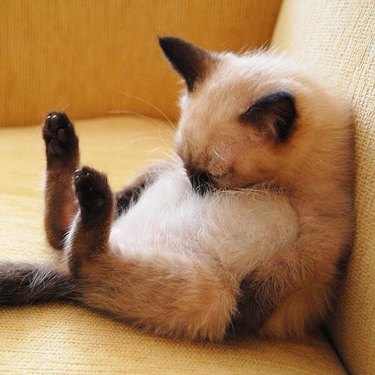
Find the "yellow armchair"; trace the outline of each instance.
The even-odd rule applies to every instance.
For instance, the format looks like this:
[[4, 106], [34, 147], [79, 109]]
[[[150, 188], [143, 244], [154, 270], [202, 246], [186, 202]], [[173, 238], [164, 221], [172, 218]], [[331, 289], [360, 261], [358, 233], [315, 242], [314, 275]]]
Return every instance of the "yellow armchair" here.
[[[0, 309], [0, 373], [21, 374], [41, 373], [212, 374], [343, 374], [368, 375], [375, 373], [375, 285], [372, 279], [375, 272], [375, 40], [375, 3], [370, 0], [285, 0], [282, 5], [280, 0], [203, 1], [197, 0], [175, 1], [117, 0], [67, 1], [27, 0], [22, 2], [0, 1], [0, 148], [1, 159], [0, 200], [0, 259], [58, 261], [58, 255], [45, 243], [42, 220], [43, 202], [41, 178], [44, 165], [42, 142], [38, 125], [48, 111], [65, 109], [76, 122], [82, 145], [83, 161], [108, 172], [113, 188], [121, 188], [128, 178], [147, 161], [162, 157], [170, 148], [174, 128], [165, 118], [177, 119], [176, 99], [179, 86], [157, 48], [156, 35], [177, 35], [208, 48], [235, 50], [257, 48], [271, 43], [274, 48], [314, 61], [331, 84], [352, 102], [355, 110], [357, 170], [356, 198], [357, 232], [354, 250], [337, 312], [333, 316], [330, 332], [302, 342], [289, 342], [249, 338], [219, 345], [176, 341], [148, 335], [81, 307], [59, 304]], [[114, 112], [123, 112], [122, 116], [113, 116]]]

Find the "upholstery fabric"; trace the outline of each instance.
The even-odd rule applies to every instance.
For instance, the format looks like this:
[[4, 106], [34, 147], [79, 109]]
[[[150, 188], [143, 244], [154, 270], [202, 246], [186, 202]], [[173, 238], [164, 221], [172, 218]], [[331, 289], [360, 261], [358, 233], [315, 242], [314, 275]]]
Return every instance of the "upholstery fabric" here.
[[[346, 373], [330, 344], [323, 338], [319, 337], [303, 342], [284, 342], [250, 339], [220, 345], [182, 342], [147, 335], [84, 308], [62, 304], [48, 304], [40, 306], [0, 309], [0, 373], [19, 374], [117, 374], [205, 374], [262, 374], [341, 375]], [[0, 128], [1, 171], [0, 188], [0, 259], [50, 262], [58, 260], [58, 254], [47, 246], [44, 240], [42, 221], [43, 198], [41, 178], [44, 165], [44, 153], [39, 127]], [[77, 126], [82, 152], [82, 162], [96, 167], [107, 172], [113, 189], [119, 189], [136, 169], [148, 161], [162, 157], [170, 151], [172, 130], [169, 125], [158, 120], [129, 117], [112, 118], [78, 121]]]
[[75, 119], [108, 115], [110, 111], [134, 112], [161, 117], [161, 111], [173, 119], [177, 114], [176, 103], [179, 79], [168, 66], [159, 49], [157, 35], [173, 35], [182, 37], [211, 49], [239, 50], [243, 48], [257, 48], [268, 43], [271, 38], [281, 0], [242, 0], [231, 2], [224, 0], [190, 0], [186, 1], [168, 0], [53, 0], [27, 0], [23, 1], [1, 0], [0, 5], [1, 22], [0, 27], [0, 126], [27, 125], [40, 122], [47, 111], [66, 108]]
[[354, 251], [349, 266], [347, 278], [342, 294], [339, 308], [334, 317], [332, 335], [338, 350], [352, 374], [371, 375], [375, 370], [375, 231], [375, 2], [370, 0], [334, 0], [330, 1], [316, 0], [286, 0], [283, 4], [273, 39], [273, 45], [279, 49], [299, 56], [315, 63], [328, 82], [337, 86], [342, 95], [353, 102], [356, 132], [356, 155], [357, 167], [356, 200], [357, 226]]

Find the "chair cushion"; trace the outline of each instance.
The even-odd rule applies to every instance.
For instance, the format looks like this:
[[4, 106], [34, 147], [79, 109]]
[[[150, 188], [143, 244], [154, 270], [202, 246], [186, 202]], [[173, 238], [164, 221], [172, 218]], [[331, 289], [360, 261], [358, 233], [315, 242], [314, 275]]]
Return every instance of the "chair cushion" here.
[[[204, 343], [189, 343], [148, 335], [84, 308], [61, 303], [15, 308], [0, 308], [1, 339], [0, 344], [0, 373], [84, 373], [181, 374], [275, 374], [306, 374], [333, 375], [346, 373], [330, 344], [324, 337], [316, 337], [303, 342], [282, 342], [250, 338], [220, 345]], [[43, 198], [41, 178], [44, 165], [44, 153], [39, 127], [0, 128], [1, 171], [0, 188], [0, 216], [1, 260], [57, 261], [58, 253], [46, 246], [42, 225]], [[122, 117], [79, 121], [77, 125], [82, 151], [82, 161], [107, 172], [110, 182], [115, 189], [120, 188], [134, 171], [149, 160], [162, 157], [170, 151], [173, 129], [167, 124], [157, 120]]]
[[374, 281], [375, 267], [375, 15], [375, 2], [364, 0], [307, 0], [303, 1], [286, 0], [283, 5], [274, 36], [273, 45], [277, 48], [299, 56], [316, 65], [329, 84], [333, 84], [353, 105], [356, 130], [356, 152], [357, 170], [356, 197], [357, 227], [354, 251], [349, 265], [348, 274], [338, 311], [334, 318], [332, 329], [334, 341], [348, 368], [354, 374], [373, 374], [375, 367], [375, 285]]

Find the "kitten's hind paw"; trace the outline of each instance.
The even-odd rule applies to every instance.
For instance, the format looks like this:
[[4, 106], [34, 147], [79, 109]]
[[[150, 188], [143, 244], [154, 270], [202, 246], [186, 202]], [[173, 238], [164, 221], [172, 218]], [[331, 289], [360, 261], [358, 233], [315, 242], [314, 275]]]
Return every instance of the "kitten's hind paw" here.
[[74, 183], [76, 195], [81, 209], [81, 213], [83, 217], [90, 218], [90, 221], [96, 218], [102, 218], [102, 215], [106, 215], [111, 212], [113, 203], [112, 193], [105, 174], [103, 174], [86, 166], [74, 173]]
[[42, 131], [43, 137], [45, 143], [47, 160], [47, 168], [51, 169], [68, 167], [72, 167], [76, 168], [78, 165], [79, 153], [78, 138], [75, 132], [73, 125], [66, 114], [61, 112], [51, 112], [46, 118]]

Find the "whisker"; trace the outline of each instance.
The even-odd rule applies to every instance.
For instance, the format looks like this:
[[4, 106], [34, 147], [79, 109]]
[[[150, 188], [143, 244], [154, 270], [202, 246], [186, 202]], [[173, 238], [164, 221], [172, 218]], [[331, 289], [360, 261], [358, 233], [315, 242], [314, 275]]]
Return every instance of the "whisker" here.
[[217, 156], [223, 161], [226, 162], [226, 161], [222, 156], [217, 150], [218, 149], [214, 149], [213, 153]]
[[173, 150], [172, 149], [156, 147], [150, 150], [148, 150], [148, 153], [152, 154], [156, 153], [160, 153], [161, 154], [165, 157], [171, 159], [171, 158], [174, 154]]
[[[174, 130], [171, 130], [163, 121], [159, 121], [156, 119], [146, 115], [141, 114], [137, 112], [132, 111], [120, 110], [114, 110], [109, 112], [112, 114], [128, 114], [135, 115], [148, 120], [157, 125], [158, 133], [158, 139], [162, 141], [163, 145], [168, 148], [171, 146], [170, 141], [166, 139], [164, 133], [163, 135], [161, 131], [163, 128], [163, 132], [167, 131], [170, 135], [174, 136]], [[157, 137], [154, 138], [157, 139]]]
[[70, 103], [71, 104], [66, 104], [64, 105], [61, 103], [56, 106], [57, 111], [61, 112], [65, 112], [67, 108], [71, 107], [72, 104]]
[[135, 115], [141, 118], [149, 120], [153, 123], [157, 125], [158, 125], [158, 129], [162, 128], [169, 132], [169, 134], [174, 134], [175, 129], [171, 129], [166, 123], [150, 116], [145, 115], [138, 112], [127, 110], [111, 110], [107, 112], [110, 114], [126, 114]]
[[[147, 136], [145, 135], [143, 137], [142, 133], [138, 133], [138, 136], [133, 138], [133, 137], [127, 141], [124, 145], [124, 146], [128, 146], [133, 144], [137, 142], [149, 139], [157, 139], [157, 137], [148, 135]], [[148, 134], [149, 133], [145, 133], [143, 134]]]
[[157, 107], [153, 104], [145, 99], [129, 93], [122, 91], [120, 93], [131, 98], [139, 101], [147, 105], [148, 105], [155, 110], [170, 124], [173, 129], [175, 129], [175, 125], [170, 119], [161, 109]]

